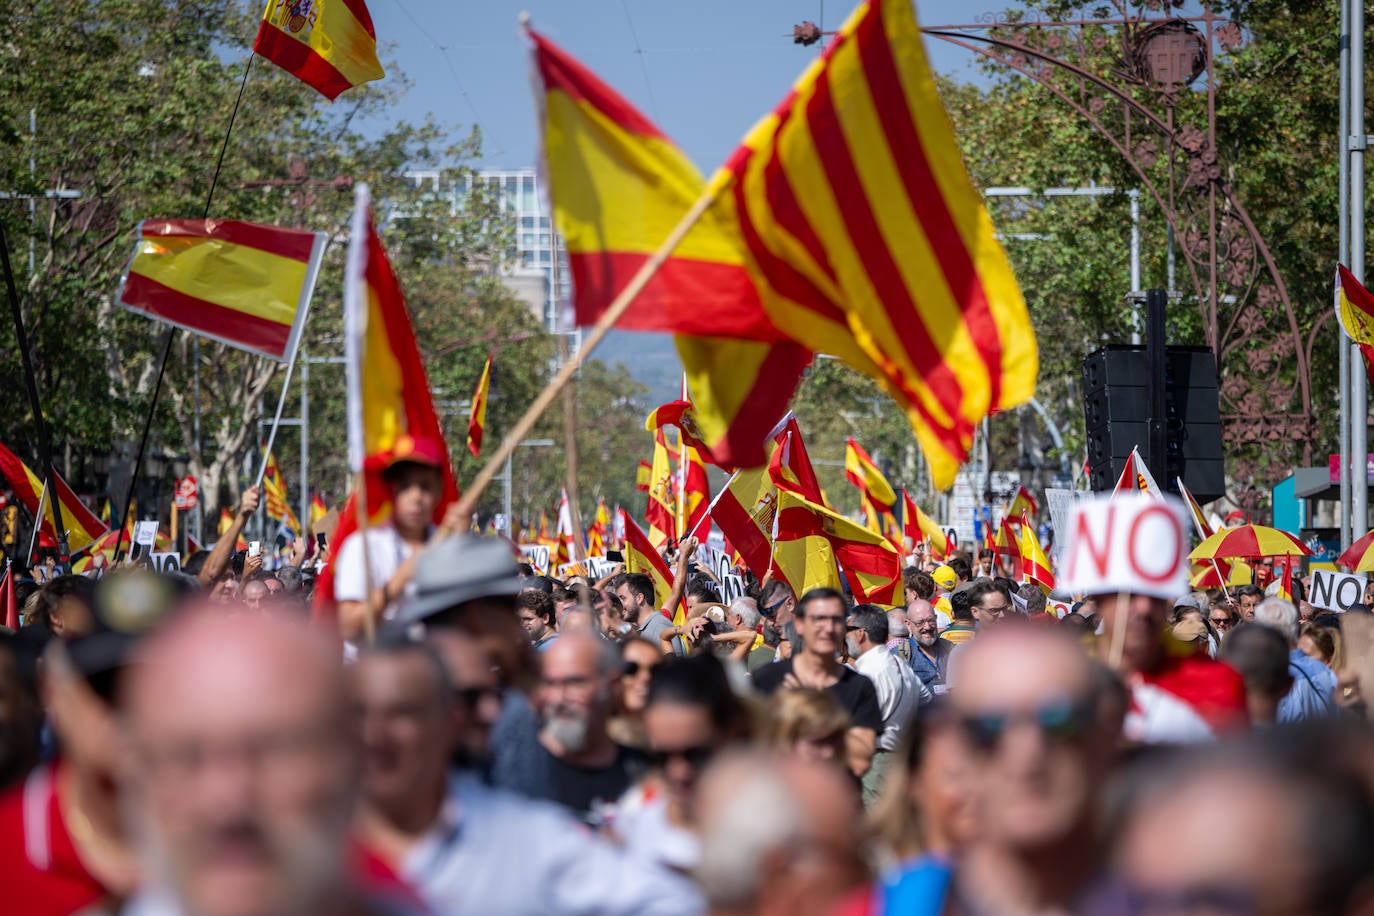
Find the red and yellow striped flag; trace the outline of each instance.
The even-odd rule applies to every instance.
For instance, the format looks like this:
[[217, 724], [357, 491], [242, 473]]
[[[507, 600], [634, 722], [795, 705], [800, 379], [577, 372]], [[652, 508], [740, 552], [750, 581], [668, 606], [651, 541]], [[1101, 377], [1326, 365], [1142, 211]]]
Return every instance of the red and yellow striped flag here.
[[856, 601], [892, 606], [900, 600], [902, 585], [901, 554], [887, 538], [871, 531], [826, 507], [809, 501], [789, 491], [779, 491], [774, 550], [775, 563], [799, 594], [815, 587], [840, 587], [840, 575], [835, 564], [841, 567]]
[[755, 283], [772, 322], [808, 349], [834, 354], [877, 381], [903, 407], [928, 458], [935, 486], [949, 488], [972, 443], [974, 426], [991, 411], [1025, 403], [1033, 394], [1039, 356], [1027, 309], [983, 202], [963, 167], [953, 131], [936, 91], [910, 0], [867, 0], [855, 10], [818, 61], [806, 70], [777, 109], [761, 120], [711, 182], [719, 214], [738, 219]]
[[328, 514], [328, 508], [318, 492], [314, 492], [312, 496], [310, 508], [310, 525], [313, 530], [318, 522]]
[[680, 607], [675, 613], [668, 613], [666, 606], [670, 598], [674, 583], [674, 577], [666, 562], [653, 546], [643, 531], [625, 511], [620, 509], [620, 519], [624, 529], [624, 551], [626, 573], [645, 573], [653, 581], [657, 606], [676, 621], [682, 612]]
[[609, 533], [609, 517], [604, 498], [598, 498], [597, 506], [593, 522], [587, 531], [588, 539], [587, 553], [589, 557], [598, 557], [604, 555], [606, 548], [605, 544]]
[[492, 364], [492, 354], [489, 352], [480, 377], [477, 388], [473, 396], [468, 426], [467, 443], [474, 458], [479, 457], [481, 448], [486, 416], [486, 410]]
[[[110, 529], [82, 502], [54, 469], [53, 476], [56, 494], [49, 491], [40, 531], [52, 538], [57, 538], [52, 502], [55, 496], [60, 502], [64, 527], [66, 531], [69, 551], [76, 552], [90, 545]], [[0, 445], [0, 472], [8, 483], [16, 498], [25, 508], [31, 518], [37, 518], [44, 481], [5, 446]]]
[[1364, 345], [1374, 344], [1374, 297], [1366, 287], [1362, 285], [1344, 265], [1338, 264], [1335, 285], [1335, 305], [1336, 315], [1343, 330], [1354, 342]]
[[[543, 129], [550, 188], [557, 228], [567, 244], [579, 323], [594, 322], [700, 198], [706, 185], [698, 170], [660, 130], [616, 92], [546, 38], [530, 30], [543, 100]], [[762, 308], [747, 267], [737, 221], [726, 209], [706, 214], [691, 230], [641, 293], [619, 326], [629, 329], [672, 333], [690, 383], [700, 436], [715, 461], [723, 466], [750, 467], [761, 465], [766, 457], [762, 435], [783, 413], [811, 353], [782, 336]]]
[[357, 85], [382, 78], [385, 74], [377, 57], [375, 32], [369, 12], [363, 0], [268, 0], [253, 48], [254, 52], [301, 80], [332, 101], [344, 91]]
[[327, 238], [326, 234], [235, 221], [213, 220], [143, 220], [138, 227], [140, 237], [117, 294], [118, 302], [129, 310], [277, 361], [288, 359], [299, 338]]
[[904, 533], [915, 544], [924, 539], [928, 542], [931, 559], [944, 560], [949, 552], [948, 538], [943, 529], [925, 514], [905, 490], [903, 490], [904, 508]]
[[649, 527], [649, 541], [656, 550], [676, 536], [677, 485], [670, 463], [670, 451], [663, 428], [655, 429], [653, 457], [651, 468], [649, 493], [646, 511], [646, 522]]
[[1055, 578], [1048, 559], [1028, 518], [1022, 517], [1018, 546], [1022, 575], [1024, 579], [1037, 585], [1048, 595], [1055, 588]]
[[[222, 537], [232, 528], [234, 520], [233, 515], [230, 510], [226, 508], [222, 508], [218, 525], [218, 535]], [[236, 541], [235, 550], [246, 550], [249, 545], [248, 541], [240, 533]]]
[[268, 516], [285, 524], [285, 526], [298, 535], [302, 533], [298, 520], [290, 506], [286, 484], [274, 454], [269, 451], [263, 481], [263, 492], [266, 502], [265, 509]]

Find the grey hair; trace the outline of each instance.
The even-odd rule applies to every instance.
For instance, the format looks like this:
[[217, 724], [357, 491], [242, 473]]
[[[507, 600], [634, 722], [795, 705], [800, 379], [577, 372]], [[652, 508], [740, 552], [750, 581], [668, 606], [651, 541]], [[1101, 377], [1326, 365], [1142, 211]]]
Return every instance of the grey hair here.
[[722, 756], [713, 768], [717, 780], [727, 780], [737, 798], [750, 798], [751, 805], [723, 804], [701, 825], [701, 853], [695, 874], [710, 909], [743, 909], [756, 903], [763, 890], [765, 859], [773, 852], [786, 847], [806, 829], [805, 817], [789, 791], [786, 780], [779, 779], [773, 766], [762, 765], [768, 755], [740, 751]]
[[753, 598], [745, 597], [740, 597], [731, 602], [729, 606], [730, 610], [737, 614], [741, 617], [743, 628], [747, 630], [756, 630], [762, 617], [756, 602]]
[[1278, 630], [1287, 640], [1291, 647], [1297, 643], [1299, 632], [1299, 615], [1293, 604], [1285, 599], [1270, 596], [1261, 601], [1256, 607], [1254, 613], [1254, 622]]

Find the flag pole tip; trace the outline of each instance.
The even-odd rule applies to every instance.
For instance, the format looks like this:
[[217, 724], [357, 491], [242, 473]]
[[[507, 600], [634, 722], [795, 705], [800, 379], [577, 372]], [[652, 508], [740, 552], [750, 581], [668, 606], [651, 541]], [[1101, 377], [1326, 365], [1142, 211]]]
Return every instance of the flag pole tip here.
[[518, 23], [522, 30], [528, 31], [531, 27], [532, 20], [529, 11], [522, 10], [518, 15]]

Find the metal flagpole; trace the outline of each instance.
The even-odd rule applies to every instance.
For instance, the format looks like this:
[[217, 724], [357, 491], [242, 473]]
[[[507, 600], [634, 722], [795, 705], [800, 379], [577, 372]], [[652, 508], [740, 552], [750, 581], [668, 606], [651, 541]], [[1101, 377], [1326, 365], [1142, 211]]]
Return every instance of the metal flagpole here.
[[[1349, 196], [1350, 220], [1349, 239], [1351, 263], [1348, 265], [1356, 280], [1363, 283], [1365, 279], [1365, 225], [1364, 174], [1366, 141], [1364, 111], [1364, 34], [1365, 12], [1362, 0], [1350, 0], [1349, 147]], [[1368, 431], [1367, 377], [1363, 358], [1357, 347], [1351, 343], [1348, 348], [1350, 355], [1350, 397], [1352, 498], [1351, 503], [1351, 539], [1362, 535], [1368, 525], [1367, 435]]]
[[46, 478], [40, 491], [40, 497], [28, 552], [25, 556], [25, 561], [29, 562], [33, 558], [44, 518], [46, 513], [46, 506], [49, 490]]
[[[1340, 94], [1339, 109], [1339, 240], [1338, 261], [1350, 265], [1349, 155], [1347, 148], [1350, 134], [1349, 125], [1350, 44], [1349, 11], [1351, 0], [1342, 0], [1339, 45]], [[1339, 379], [1340, 402], [1339, 411], [1339, 437], [1337, 449], [1339, 454], [1340, 516], [1340, 543], [1343, 551], [1351, 544], [1352, 451], [1350, 447], [1351, 416], [1350, 393], [1350, 356], [1349, 339], [1338, 323]]]

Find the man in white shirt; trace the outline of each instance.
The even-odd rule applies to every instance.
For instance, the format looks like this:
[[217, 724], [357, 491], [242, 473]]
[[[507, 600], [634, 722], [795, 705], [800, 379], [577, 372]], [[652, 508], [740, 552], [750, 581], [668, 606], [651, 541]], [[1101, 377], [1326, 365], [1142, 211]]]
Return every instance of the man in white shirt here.
[[860, 604], [851, 611], [846, 622], [848, 652], [855, 659], [854, 668], [873, 682], [882, 718], [882, 730], [876, 740], [873, 764], [863, 778], [864, 802], [869, 805], [876, 798], [893, 751], [897, 749], [904, 733], [916, 716], [919, 705], [931, 699], [931, 694], [909, 665], [897, 658], [888, 647], [889, 624], [886, 613], [876, 605]]
[[[356, 534], [345, 539], [333, 561], [335, 590], [340, 631], [345, 639], [355, 639], [364, 629], [367, 615], [380, 619], [390, 618], [410, 592], [417, 556], [430, 540], [435, 510], [443, 493], [443, 466], [447, 459], [441, 445], [425, 437], [401, 436], [388, 457], [383, 477], [391, 496], [391, 513], [387, 521], [366, 530], [367, 551], [365, 556], [362, 537]], [[365, 574], [364, 556], [370, 576]]]
[[556, 806], [488, 788], [471, 776], [447, 773], [448, 753], [467, 728], [467, 712], [452, 700], [448, 673], [431, 647], [395, 630], [361, 653], [352, 671], [364, 745], [363, 793], [365, 805], [357, 825], [360, 836], [404, 877], [436, 913], [480, 912], [491, 916], [553, 914], [687, 914], [701, 911], [699, 894], [687, 880], [608, 844]]

